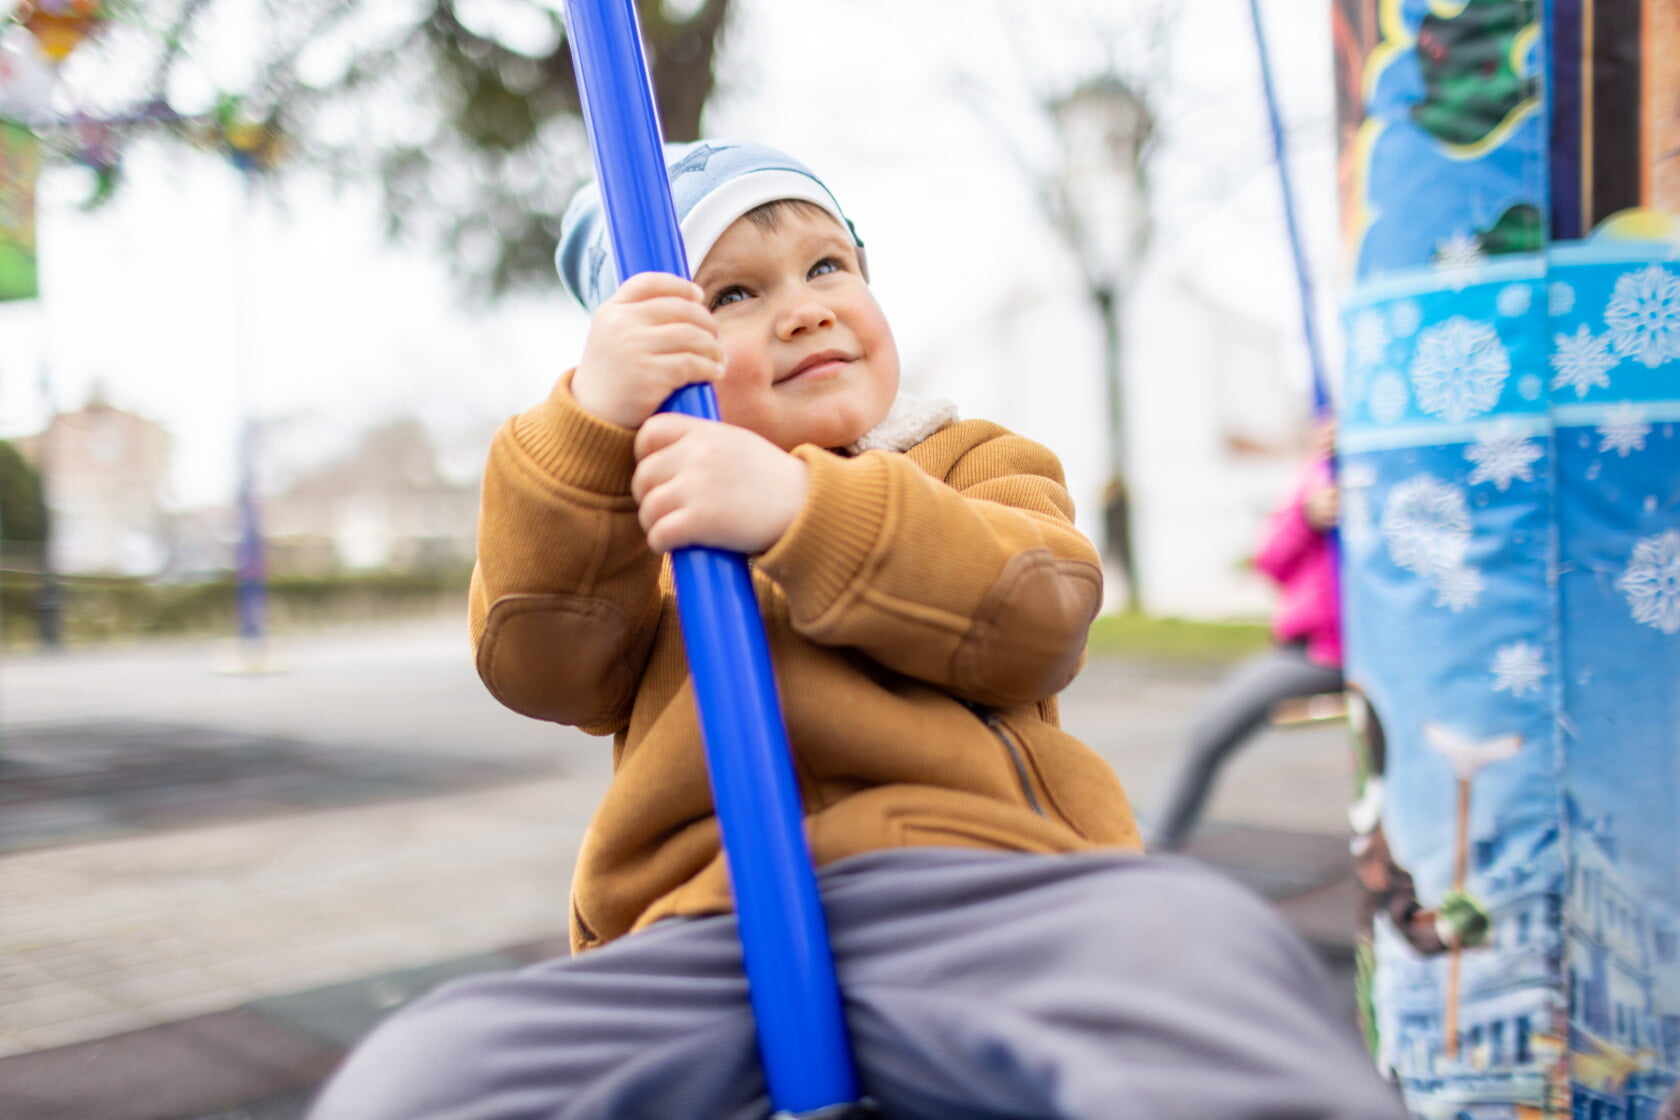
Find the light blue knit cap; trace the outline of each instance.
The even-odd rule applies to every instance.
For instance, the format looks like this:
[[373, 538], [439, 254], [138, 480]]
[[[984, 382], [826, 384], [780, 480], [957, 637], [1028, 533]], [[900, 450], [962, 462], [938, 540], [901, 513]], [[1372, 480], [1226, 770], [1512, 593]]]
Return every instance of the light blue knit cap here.
[[[702, 140], [690, 143], [665, 145], [664, 152], [675, 206], [691, 277], [723, 232], [737, 219], [760, 204], [781, 199], [799, 199], [814, 203], [830, 213], [849, 232], [861, 255], [862, 243], [831, 192], [808, 168], [785, 154], [765, 146]], [[591, 314], [619, 285], [598, 186], [591, 182], [577, 192], [564, 214], [556, 257], [557, 267], [564, 285]]]

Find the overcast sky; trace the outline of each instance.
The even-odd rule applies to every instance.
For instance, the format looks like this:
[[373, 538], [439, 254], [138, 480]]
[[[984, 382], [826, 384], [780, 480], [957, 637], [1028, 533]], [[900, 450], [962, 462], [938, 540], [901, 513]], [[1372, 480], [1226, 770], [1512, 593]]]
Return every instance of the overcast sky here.
[[[175, 503], [223, 501], [232, 488], [234, 423], [242, 384], [264, 417], [286, 421], [289, 454], [324, 454], [379, 417], [412, 410], [470, 460], [497, 419], [534, 402], [577, 354], [585, 322], [561, 292], [485, 308], [460, 296], [441, 265], [418, 248], [388, 245], [372, 193], [336, 193], [302, 176], [286, 181], [284, 208], [246, 198], [233, 169], [207, 153], [136, 148], [118, 201], [90, 215], [72, 205], [82, 182], [72, 173], [48, 175], [40, 194], [42, 300], [0, 305], [0, 436], [37, 430], [45, 414], [38, 371], [49, 367], [55, 406], [78, 408], [98, 383], [113, 403], [165, 423], [176, 439]], [[910, 379], [931, 349], [993, 316], [1023, 291], [1066, 284], [1072, 275], [1038, 218], [1002, 141], [1019, 126], [1021, 74], [1052, 84], [1089, 67], [1092, 38], [1077, 31], [1090, 5], [1073, 0], [1010, 4], [997, 0], [739, 0], [707, 131], [783, 146], [828, 179], [869, 243], [874, 284], [898, 334]], [[1185, 0], [1166, 111], [1169, 143], [1157, 177], [1163, 221], [1156, 266], [1193, 277], [1215, 300], [1291, 330], [1297, 314], [1260, 102], [1246, 0]], [[1315, 253], [1322, 263], [1333, 251], [1327, 124], [1329, 53], [1325, 0], [1272, 0], [1265, 7], [1288, 115], [1302, 125], [1297, 171]]]

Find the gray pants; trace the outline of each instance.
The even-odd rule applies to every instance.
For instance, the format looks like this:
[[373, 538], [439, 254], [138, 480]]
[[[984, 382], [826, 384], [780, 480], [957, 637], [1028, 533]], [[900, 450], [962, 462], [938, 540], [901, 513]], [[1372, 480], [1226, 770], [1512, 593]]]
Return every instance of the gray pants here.
[[[1018, 855], [942, 849], [909, 849], [854, 857], [824, 871], [821, 882], [860, 1081], [888, 1118], [1134, 1118], [1138, 1120], [1403, 1120], [1400, 1101], [1374, 1071], [1350, 1023], [1336, 1015], [1318, 962], [1266, 904], [1222, 877], [1172, 857]], [[392, 1017], [364, 1042], [327, 1087], [310, 1120], [762, 1120], [771, 1112], [756, 1053], [732, 916], [666, 922], [578, 957], [452, 983]]]
[[1268, 718], [1271, 708], [1280, 700], [1341, 691], [1345, 686], [1342, 671], [1310, 661], [1303, 647], [1286, 643], [1240, 663], [1223, 678], [1190, 733], [1186, 746], [1160, 803], [1161, 809], [1146, 831], [1151, 849], [1167, 851], [1181, 849], [1195, 825], [1219, 770], [1229, 758]]

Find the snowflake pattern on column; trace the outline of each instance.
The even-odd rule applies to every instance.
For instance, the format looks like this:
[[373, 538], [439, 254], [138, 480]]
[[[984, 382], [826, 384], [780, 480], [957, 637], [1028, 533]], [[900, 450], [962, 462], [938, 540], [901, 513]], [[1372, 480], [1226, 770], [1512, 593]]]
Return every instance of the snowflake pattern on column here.
[[1628, 567], [1616, 581], [1616, 586], [1628, 597], [1632, 619], [1670, 635], [1680, 632], [1680, 531], [1669, 530], [1661, 534], [1643, 539], [1636, 543]]
[[1618, 278], [1604, 315], [1611, 343], [1618, 356], [1635, 358], [1650, 369], [1680, 356], [1680, 279], [1656, 263], [1644, 268]]
[[1461, 230], [1436, 245], [1432, 259], [1432, 268], [1438, 274], [1442, 275], [1455, 290], [1461, 290], [1477, 277], [1488, 259], [1480, 239], [1474, 234]]
[[1602, 424], [1595, 429], [1602, 438], [1598, 446], [1600, 452], [1613, 451], [1625, 459], [1633, 450], [1644, 450], [1645, 438], [1651, 430], [1643, 409], [1629, 402], [1624, 402], [1609, 409]]
[[1403, 416], [1409, 401], [1409, 394], [1403, 379], [1395, 373], [1386, 372], [1373, 379], [1368, 395], [1367, 406], [1372, 418], [1383, 424], [1392, 424]]
[[1416, 334], [1422, 324], [1423, 312], [1418, 302], [1412, 298], [1397, 301], [1390, 310], [1390, 325], [1395, 336], [1399, 338], [1409, 338]]
[[1523, 639], [1500, 647], [1496, 650], [1491, 669], [1494, 678], [1493, 691], [1508, 691], [1515, 697], [1521, 697], [1530, 692], [1539, 693], [1542, 682], [1548, 673], [1542, 649]]
[[1432, 604], [1459, 613], [1478, 604], [1487, 583], [1480, 569], [1466, 562], [1474, 524], [1463, 489], [1446, 484], [1426, 473], [1399, 482], [1390, 492], [1380, 527], [1393, 563], [1422, 577], [1437, 591]]
[[1591, 388], [1608, 388], [1611, 383], [1607, 373], [1621, 361], [1612, 351], [1609, 335], [1598, 336], [1585, 324], [1579, 324], [1573, 337], [1560, 332], [1554, 335], [1551, 365], [1555, 373], [1551, 384], [1554, 389], [1574, 388], [1578, 399], [1583, 398]]
[[1433, 581], [1436, 592], [1433, 605], [1447, 608], [1456, 614], [1478, 605], [1482, 593], [1487, 584], [1479, 568], [1467, 565], [1438, 571]]
[[1471, 537], [1472, 521], [1463, 491], [1441, 482], [1432, 475], [1422, 474], [1396, 484], [1390, 492], [1381, 525], [1391, 558], [1396, 565], [1427, 578], [1463, 566]]
[[1569, 314], [1573, 310], [1575, 302], [1575, 291], [1572, 285], [1563, 281], [1553, 281], [1547, 287], [1547, 311], [1550, 316], [1559, 317]]
[[1481, 429], [1474, 444], [1466, 449], [1465, 458], [1476, 465], [1468, 477], [1471, 484], [1492, 481], [1501, 492], [1506, 491], [1514, 480], [1534, 481], [1533, 465], [1545, 452], [1520, 426], [1509, 420], [1501, 420]]
[[1511, 368], [1509, 354], [1493, 327], [1458, 315], [1421, 332], [1409, 371], [1420, 409], [1455, 423], [1487, 411], [1496, 405]]
[[1368, 367], [1380, 365], [1384, 360], [1390, 340], [1382, 314], [1368, 307], [1354, 316], [1350, 329], [1350, 342], [1355, 366]]
[[1529, 285], [1521, 283], [1508, 284], [1501, 289], [1496, 298], [1496, 308], [1499, 315], [1511, 318], [1526, 315], [1532, 306], [1533, 299], [1532, 290]]

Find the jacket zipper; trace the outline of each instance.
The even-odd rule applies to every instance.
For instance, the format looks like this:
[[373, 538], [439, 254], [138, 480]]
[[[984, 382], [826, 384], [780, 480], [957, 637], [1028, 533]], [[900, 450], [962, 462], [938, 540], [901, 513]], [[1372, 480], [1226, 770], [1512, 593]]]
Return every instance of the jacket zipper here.
[[1037, 816], [1046, 817], [1045, 813], [1032, 787], [1022, 752], [994, 710], [966, 700], [963, 704], [990, 729], [1006, 749], [1029, 807]]
[[600, 939], [583, 917], [574, 899], [571, 907], [573, 919], [581, 934], [586, 947], [599, 943]]

